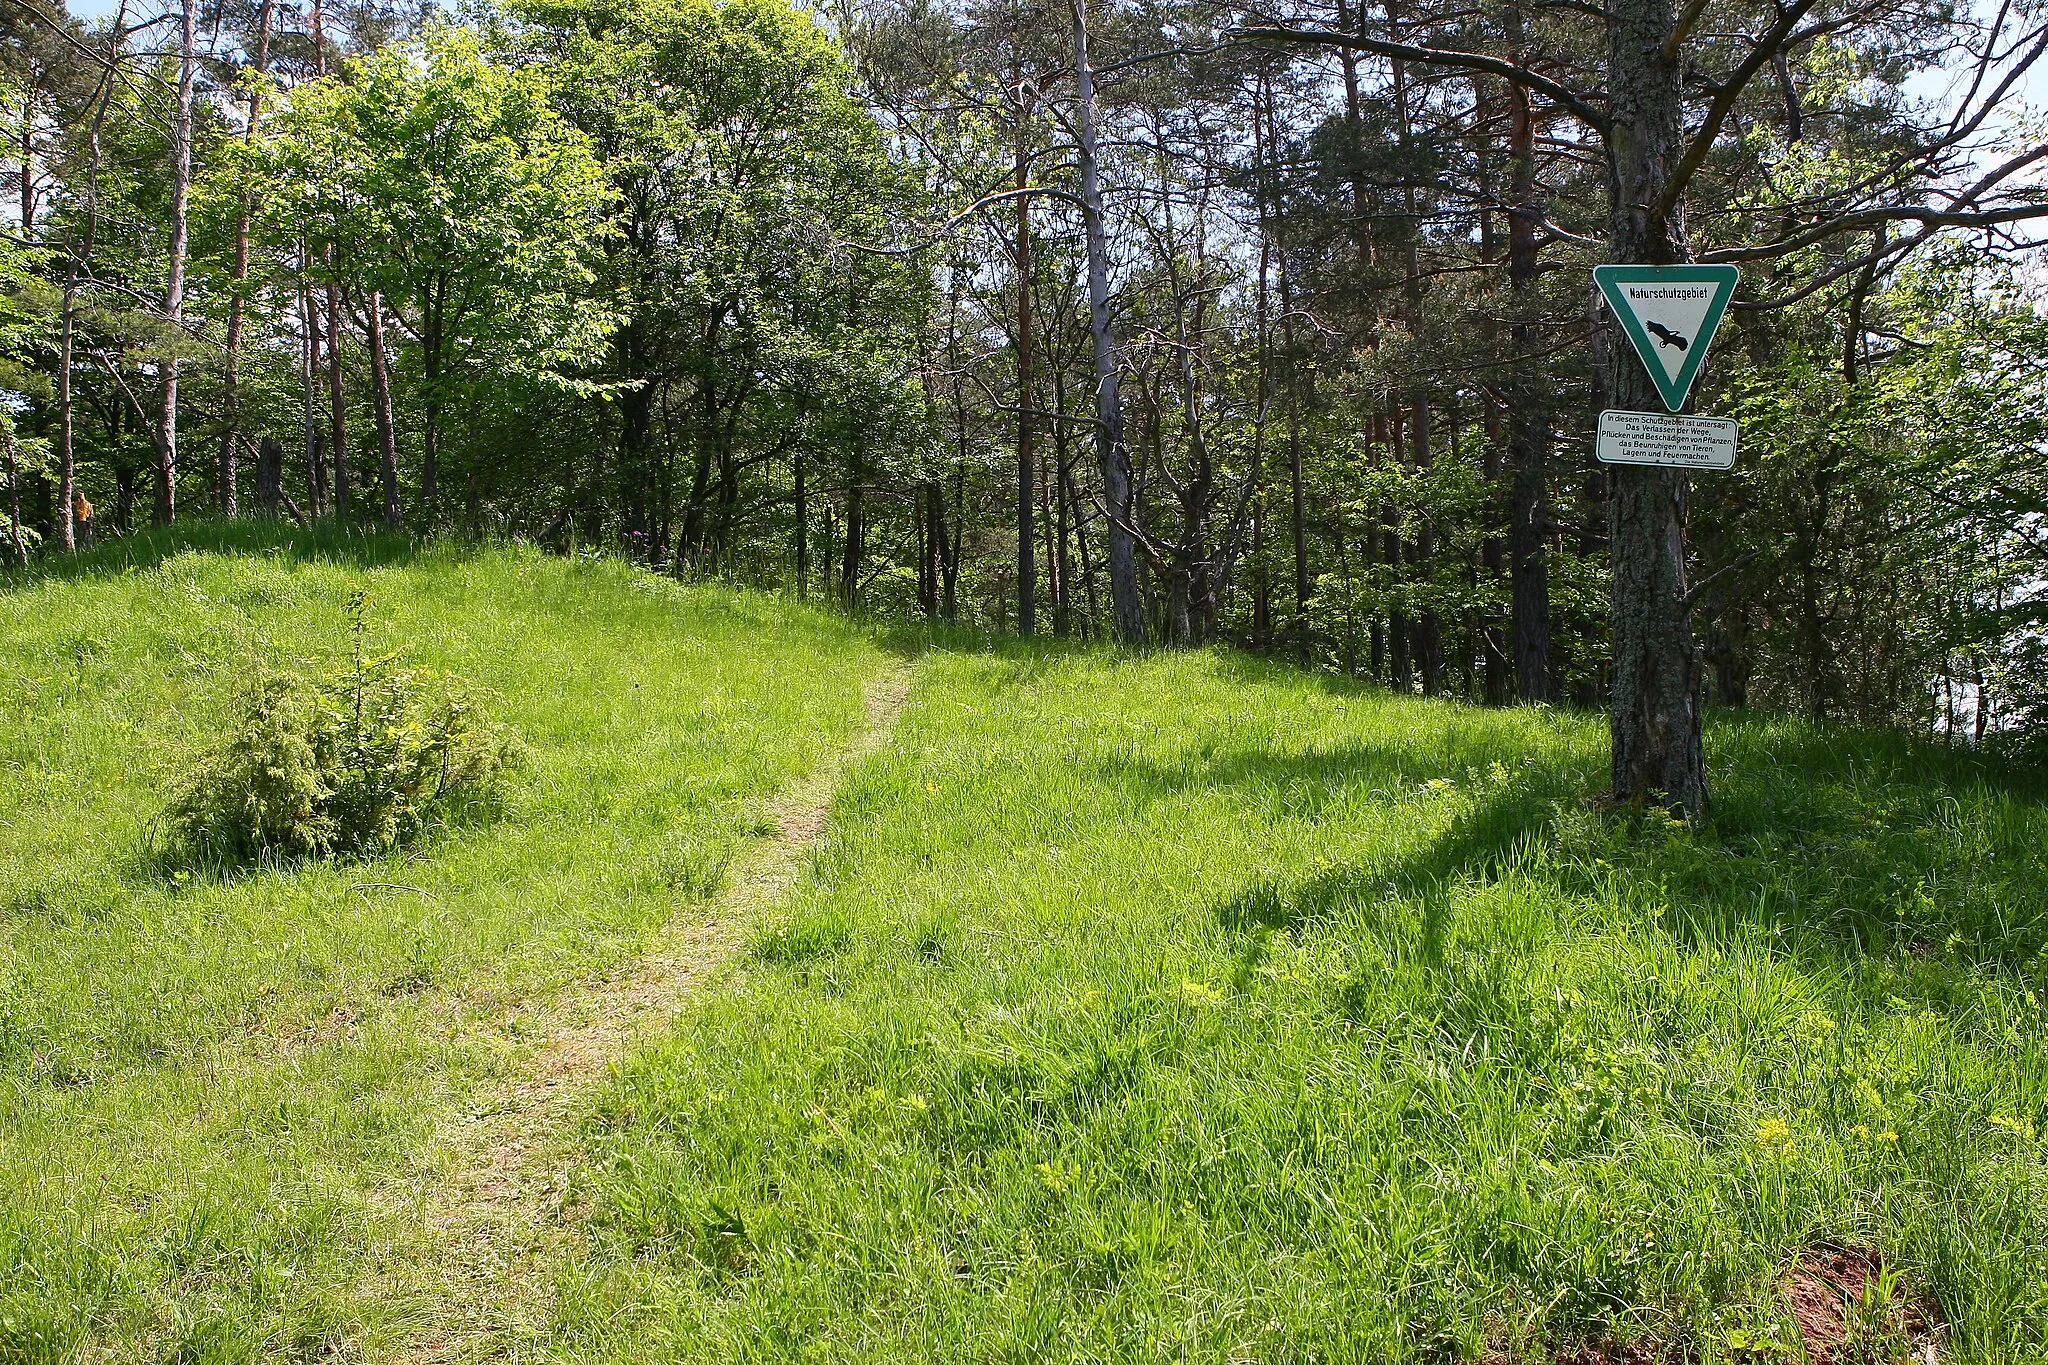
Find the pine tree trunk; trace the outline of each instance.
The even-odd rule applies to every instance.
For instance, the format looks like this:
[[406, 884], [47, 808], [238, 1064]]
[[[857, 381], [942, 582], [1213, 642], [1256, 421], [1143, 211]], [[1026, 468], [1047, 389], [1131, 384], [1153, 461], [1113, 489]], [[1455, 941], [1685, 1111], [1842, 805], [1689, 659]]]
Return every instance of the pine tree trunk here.
[[[1547, 701], [1553, 697], [1547, 543], [1548, 529], [1548, 461], [1551, 433], [1545, 394], [1525, 379], [1512, 387], [1508, 416], [1511, 475], [1510, 505], [1511, 629], [1517, 690], [1524, 701]], [[1511, 344], [1519, 373], [1534, 374], [1536, 362], [1528, 358], [1538, 342], [1532, 317], [1540, 305], [1536, 299], [1538, 230], [1544, 211], [1536, 179], [1535, 131], [1529, 92], [1511, 83], [1506, 92], [1509, 105], [1510, 185], [1508, 276], [1514, 302]], [[1509, 42], [1518, 60], [1524, 59], [1521, 12], [1510, 8], [1507, 21]]]
[[[1685, 560], [1686, 474], [1654, 468], [1620, 467], [1614, 471], [1611, 514], [1613, 672], [1611, 710], [1613, 796], [1618, 800], [1656, 800], [1697, 820], [1705, 814], [1708, 798], [1701, 732], [1699, 669], [1688, 620]], [[1607, 136], [1610, 178], [1609, 261], [1622, 264], [1674, 264], [1688, 256], [1678, 210], [1662, 217], [1654, 214], [1681, 148], [1677, 65], [1667, 48], [1674, 26], [1670, 0], [1612, 0], [1609, 10], [1609, 91], [1613, 123]], [[1617, 408], [1661, 412], [1661, 400], [1632, 347], [1610, 337], [1606, 362], [1608, 390]]]

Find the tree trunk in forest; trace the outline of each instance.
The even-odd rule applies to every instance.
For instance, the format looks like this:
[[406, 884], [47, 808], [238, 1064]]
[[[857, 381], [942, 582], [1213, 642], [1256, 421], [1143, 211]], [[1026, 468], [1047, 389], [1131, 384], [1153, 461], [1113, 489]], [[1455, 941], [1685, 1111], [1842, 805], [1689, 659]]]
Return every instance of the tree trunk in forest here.
[[[1510, 179], [1508, 278], [1513, 295], [1514, 319], [1510, 334], [1518, 381], [1512, 386], [1508, 417], [1511, 476], [1510, 503], [1511, 633], [1517, 690], [1524, 701], [1549, 701], [1553, 696], [1547, 544], [1548, 529], [1548, 460], [1551, 434], [1546, 395], [1527, 379], [1538, 363], [1529, 358], [1536, 345], [1536, 300], [1538, 232], [1545, 211], [1537, 184], [1534, 121], [1527, 88], [1510, 83], [1506, 92], [1509, 105]], [[1519, 10], [1508, 8], [1508, 40], [1517, 60], [1523, 60], [1523, 21]]]
[[396, 438], [388, 356], [385, 348], [381, 293], [372, 289], [366, 298], [367, 340], [370, 357], [374, 414], [378, 433], [383, 495], [383, 521], [386, 531], [397, 531], [400, 526], [401, 514], [399, 494]]
[[[1292, 283], [1278, 211], [1270, 211], [1271, 235], [1278, 254], [1277, 285], [1281, 315], [1281, 346], [1286, 362], [1285, 399], [1290, 487], [1290, 525], [1295, 596], [1295, 648], [1298, 664], [1309, 667], [1312, 655], [1308, 602], [1310, 595], [1298, 384], [1299, 364], [1294, 321]], [[1277, 175], [1279, 136], [1267, 81], [1261, 76], [1261, 101], [1254, 114], [1264, 113], [1253, 133], [1261, 147], [1260, 160]]]
[[33, 242], [36, 210], [34, 145], [36, 92], [33, 80], [26, 80], [22, 88], [23, 103], [19, 152], [19, 186], [18, 201], [22, 242]]
[[[172, 146], [171, 234], [165, 300], [165, 320], [173, 334], [182, 329], [185, 270], [188, 251], [193, 117], [193, 90], [196, 62], [196, 0], [183, 0], [180, 9], [180, 56]], [[178, 357], [172, 354], [163, 358], [155, 521], [169, 525], [176, 516]]]
[[[1699, 668], [1690, 632], [1685, 562], [1686, 474], [1662, 469], [1624, 466], [1614, 470], [1611, 503], [1612, 633], [1611, 724], [1613, 797], [1618, 800], [1658, 800], [1696, 820], [1706, 813], [1708, 794], [1701, 733]], [[1681, 146], [1678, 71], [1670, 46], [1673, 28], [1672, 0], [1611, 0], [1608, 13], [1611, 126], [1607, 133], [1610, 186], [1609, 260], [1619, 264], [1674, 264], [1686, 260], [1681, 207], [1663, 215], [1655, 213]], [[1606, 360], [1607, 389], [1616, 408], [1662, 412], [1658, 392], [1630, 346], [1609, 341]]]
[[1070, 476], [1064, 441], [1056, 441], [1055, 467], [1044, 481], [1045, 505], [1040, 509], [1046, 520], [1049, 538], [1048, 567], [1053, 577], [1054, 633], [1064, 639], [1072, 634], [1071, 568], [1068, 505], [1064, 490]]
[[277, 437], [266, 435], [259, 441], [257, 453], [257, 492], [259, 508], [263, 516], [275, 518], [279, 513], [282, 491], [283, 444]]
[[69, 553], [77, 545], [75, 433], [76, 416], [73, 380], [77, 315], [76, 295], [93, 255], [98, 219], [98, 187], [103, 155], [102, 135], [120, 50], [119, 34], [125, 21], [126, 4], [123, 0], [109, 30], [106, 72], [97, 88], [93, 116], [89, 126], [84, 225], [81, 243], [67, 242], [69, 259], [62, 299], [57, 383], [59, 423], [59, 504], [57, 523], [60, 547]]
[[1016, 232], [1014, 259], [1016, 278], [1016, 347], [1018, 404], [1016, 489], [1018, 620], [1018, 633], [1027, 637], [1035, 633], [1036, 578], [1034, 517], [1037, 480], [1032, 403], [1033, 324], [1031, 291], [1032, 251], [1029, 199], [1021, 192], [1028, 187], [1030, 160], [1025, 138], [1029, 111], [1021, 71], [1017, 73], [1017, 132], [1015, 152]]
[[334, 484], [333, 512], [346, 523], [351, 513], [351, 483], [347, 455], [346, 404], [340, 347], [341, 327], [337, 285], [329, 281], [325, 288], [327, 365], [329, 391], [331, 456]]
[[[246, 307], [243, 291], [248, 277], [253, 195], [245, 192], [241, 197], [236, 218], [225, 357], [223, 398], [225, 421], [217, 473], [220, 511], [231, 519], [239, 514], [238, 488], [242, 406], [240, 383], [240, 354]], [[253, 146], [259, 136], [262, 113], [263, 83], [267, 76], [270, 28], [275, 0], [262, 0], [258, 10], [252, 65], [256, 79], [248, 98], [244, 137], [245, 145]]]
[[845, 535], [840, 573], [842, 606], [850, 612], [858, 607], [859, 585], [863, 567], [865, 528], [863, 497], [865, 473], [863, 454], [857, 445], [850, 455]]
[[[301, 284], [299, 304], [304, 335], [301, 359], [301, 371], [303, 439], [308, 498], [307, 515], [317, 517], [320, 513], [318, 498], [322, 441], [318, 417], [318, 378], [320, 371], [320, 338], [319, 323], [310, 282]], [[301, 263], [309, 270], [311, 262], [310, 246], [301, 245]]]
[[1125, 443], [1119, 389], [1118, 362], [1111, 325], [1106, 234], [1098, 172], [1093, 73], [1087, 50], [1086, 0], [1073, 0], [1075, 55], [1079, 113], [1077, 141], [1087, 249], [1090, 323], [1096, 381], [1095, 408], [1096, 444], [1103, 477], [1112, 611], [1117, 637], [1127, 645], [1143, 644], [1146, 634], [1144, 610], [1138, 584], [1135, 537], [1131, 525], [1129, 454]]
[[4, 442], [7, 461], [7, 471], [11, 502], [10, 527], [13, 551], [17, 567], [26, 570], [29, 566], [29, 558], [22, 528], [21, 477], [17, 455], [17, 444], [12, 428], [0, 429], [0, 442]]
[[442, 376], [445, 368], [443, 350], [446, 340], [443, 322], [445, 316], [441, 297], [446, 287], [445, 278], [438, 278], [431, 291], [421, 330], [423, 455], [419, 504], [415, 512], [430, 526], [435, 516], [437, 500]]
[[[1489, 608], [1479, 629], [1480, 648], [1483, 655], [1483, 695], [1487, 706], [1503, 706], [1510, 700], [1510, 640], [1504, 635], [1498, 614]], [[1499, 489], [1506, 466], [1506, 431], [1491, 395], [1481, 393], [1482, 419], [1486, 441], [1482, 473], [1488, 490]], [[1489, 591], [1507, 579], [1506, 547], [1500, 534], [1487, 534], [1481, 545], [1479, 575]]]
[[967, 526], [965, 490], [966, 466], [964, 461], [956, 465], [950, 542], [944, 547], [945, 555], [942, 579], [942, 615], [949, 623], [957, 620], [957, 589], [962, 556], [962, 544]]
[[[1412, 636], [1410, 616], [1401, 597], [1397, 596], [1388, 618], [1391, 681], [1394, 688], [1405, 693], [1412, 689]], [[1383, 508], [1382, 520], [1384, 529], [1383, 560], [1393, 571], [1389, 578], [1395, 582], [1398, 595], [1401, 566], [1409, 557], [1400, 533], [1401, 514], [1397, 505], [1389, 501]], [[1388, 458], [1398, 467], [1406, 464], [1404, 422], [1399, 407], [1390, 401], [1385, 416], [1375, 418], [1376, 425], [1383, 427]]]
[[[1404, 219], [1402, 238], [1405, 320], [1412, 335], [1421, 336], [1423, 331], [1423, 286], [1419, 255], [1421, 212], [1416, 186], [1411, 179], [1402, 186]], [[1443, 661], [1440, 618], [1427, 596], [1409, 628], [1409, 652], [1421, 678], [1423, 694], [1433, 696], [1441, 690]], [[1427, 469], [1432, 462], [1429, 396], [1424, 384], [1415, 382], [1407, 395], [1407, 412], [1398, 399], [1391, 404], [1389, 423], [1398, 436], [1403, 425], [1412, 420], [1412, 441], [1407, 450], [1416, 468]], [[1390, 64], [1391, 89], [1394, 97], [1397, 146], [1405, 159], [1414, 140], [1407, 63], [1397, 60]], [[1434, 569], [1434, 526], [1428, 515], [1416, 518], [1416, 532], [1407, 557], [1427, 573]], [[1387, 0], [1385, 7], [1389, 31], [1398, 35], [1401, 22], [1395, 0]]]
[[809, 566], [809, 520], [808, 489], [803, 451], [800, 445], [792, 451], [792, 470], [795, 526], [794, 533], [794, 564], [797, 595], [801, 599], [807, 595], [807, 577]]
[[[1427, 599], [1413, 626], [1413, 649], [1424, 695], [1439, 695], [1443, 685], [1444, 663], [1441, 617], [1432, 600]], [[1413, 430], [1411, 450], [1417, 469], [1428, 469], [1433, 463], [1431, 412], [1426, 400], [1419, 392], [1412, 412]], [[1434, 522], [1427, 514], [1419, 517], [1414, 547], [1416, 560], [1428, 571], [1434, 568], [1435, 555]]]

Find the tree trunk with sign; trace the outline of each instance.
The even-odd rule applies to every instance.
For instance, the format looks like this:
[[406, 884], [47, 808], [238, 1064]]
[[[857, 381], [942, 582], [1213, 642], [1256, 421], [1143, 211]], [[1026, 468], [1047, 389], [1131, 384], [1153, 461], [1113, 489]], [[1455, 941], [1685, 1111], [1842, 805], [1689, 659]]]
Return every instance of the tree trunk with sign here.
[[[1702, 743], [1699, 669], [1689, 625], [1685, 555], [1687, 476], [1679, 470], [1622, 466], [1615, 471], [1611, 509], [1612, 635], [1611, 720], [1613, 796], [1620, 801], [1655, 800], [1698, 820], [1709, 804]], [[1670, 176], [1681, 153], [1679, 88], [1670, 0], [1613, 0], [1609, 12], [1609, 79], [1610, 261], [1619, 264], [1678, 264], [1688, 259], [1680, 206], [1663, 207]], [[1606, 348], [1609, 392], [1616, 408], [1655, 412], [1663, 408], [1657, 389], [1631, 347], [1615, 336]]]

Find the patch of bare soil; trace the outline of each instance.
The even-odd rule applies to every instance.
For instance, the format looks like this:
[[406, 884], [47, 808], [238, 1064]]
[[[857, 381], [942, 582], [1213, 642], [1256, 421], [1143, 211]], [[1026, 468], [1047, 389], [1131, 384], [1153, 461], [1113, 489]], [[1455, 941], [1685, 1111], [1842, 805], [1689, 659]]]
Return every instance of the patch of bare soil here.
[[1557, 1365], [1666, 1365], [1670, 1358], [1663, 1354], [1656, 1346], [1643, 1342], [1627, 1343], [1603, 1341], [1582, 1344], [1571, 1351], [1557, 1357]]
[[[1653, 1343], [1643, 1342], [1622, 1343], [1608, 1338], [1576, 1344], [1546, 1358], [1553, 1365], [1673, 1365], [1685, 1358]], [[1514, 1357], [1490, 1350], [1482, 1359], [1482, 1365], [1505, 1365]]]
[[522, 1007], [499, 1022], [515, 1053], [503, 1080], [477, 1094], [440, 1142], [448, 1157], [445, 1172], [411, 1196], [427, 1206], [423, 1244], [382, 1269], [365, 1292], [411, 1298], [410, 1330], [387, 1350], [365, 1342], [368, 1355], [406, 1361], [445, 1362], [513, 1359], [545, 1333], [550, 1315], [553, 1270], [577, 1234], [578, 1212], [568, 1197], [577, 1123], [610, 1064], [670, 1021], [691, 989], [728, 960], [738, 926], [793, 887], [808, 851], [825, 830], [832, 796], [848, 768], [886, 742], [908, 694], [910, 672], [899, 666], [871, 682], [867, 691], [863, 733], [775, 801], [768, 812], [776, 832], [745, 850], [729, 871], [724, 888], [702, 918], [671, 924], [648, 954], [614, 976]]
[[1808, 1365], [1936, 1365], [1943, 1324], [1938, 1310], [1930, 1301], [1915, 1295], [1899, 1271], [1887, 1266], [1876, 1252], [1840, 1246], [1819, 1246], [1804, 1252], [1786, 1273], [1781, 1290], [1798, 1328]]

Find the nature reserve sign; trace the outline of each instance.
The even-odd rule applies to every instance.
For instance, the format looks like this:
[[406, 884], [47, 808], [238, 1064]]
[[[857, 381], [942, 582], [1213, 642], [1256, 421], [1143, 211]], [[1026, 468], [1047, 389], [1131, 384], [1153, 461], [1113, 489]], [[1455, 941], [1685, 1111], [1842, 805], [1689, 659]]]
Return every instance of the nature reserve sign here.
[[1594, 268], [1595, 281], [1672, 415], [1625, 410], [1607, 410], [1600, 415], [1595, 454], [1601, 464], [1726, 471], [1733, 466], [1738, 428], [1733, 420], [1676, 415], [1685, 404], [1739, 278], [1736, 267], [1725, 265], [1658, 266], [1612, 265]]
[[1610, 265], [1595, 267], [1594, 280], [1657, 387], [1666, 407], [1675, 414], [1683, 407], [1732, 296], [1740, 272], [1733, 265], [1651, 266]]

